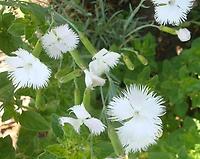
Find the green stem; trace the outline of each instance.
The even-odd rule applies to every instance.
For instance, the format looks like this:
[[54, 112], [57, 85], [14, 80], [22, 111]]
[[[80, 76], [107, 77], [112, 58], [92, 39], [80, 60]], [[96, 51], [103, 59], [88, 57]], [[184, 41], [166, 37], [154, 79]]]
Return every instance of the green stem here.
[[84, 92], [83, 101], [84, 107], [85, 105], [86, 110], [90, 112], [94, 110], [92, 109], [91, 104], [91, 90], [87, 88], [86, 88]]
[[124, 30], [126, 30], [128, 26], [130, 23], [130, 21], [131, 23], [133, 19], [136, 14], [137, 14], [145, 0], [141, 0], [138, 6], [136, 7], [127, 20], [124, 26]]
[[78, 32], [79, 36], [80, 39], [83, 44], [92, 56], [94, 56], [96, 53], [97, 52], [95, 48], [89, 40], [85, 35], [84, 33], [80, 32]]
[[146, 24], [148, 25], [144, 25], [137, 28], [130, 32], [126, 35], [126, 38], [128, 38], [125, 42], [120, 45], [120, 49], [121, 48], [129, 42], [132, 38], [132, 36], [131, 35], [136, 32], [138, 32], [138, 31], [143, 29], [146, 28], [151, 27], [156, 28], [160, 30], [160, 27], [156, 25], [152, 24]]
[[103, 91], [102, 87], [100, 87], [101, 100], [102, 100], [103, 107], [101, 117], [103, 117], [104, 116], [106, 120], [107, 125], [108, 135], [110, 139], [114, 150], [116, 155], [119, 156], [123, 155], [124, 154], [122, 145], [121, 144], [117, 134], [114, 127], [112, 125], [108, 119], [108, 118], [105, 112], [106, 108], [105, 102], [104, 98]]
[[39, 110], [43, 110], [42, 104], [42, 100], [41, 95], [42, 97], [42, 93], [41, 89], [37, 89], [39, 90], [36, 90], [36, 96], [35, 103], [35, 107]]
[[74, 95], [74, 104], [77, 105], [81, 104], [80, 91], [78, 87], [77, 81], [75, 77], [74, 82], [75, 86]]
[[116, 155], [119, 156], [123, 156], [124, 152], [123, 153], [123, 148], [120, 141], [115, 129], [110, 122], [109, 122], [107, 126], [108, 133], [109, 139], [110, 137], [111, 143], [112, 145]]
[[160, 27], [156, 25], [152, 24], [148, 24], [138, 27], [132, 31], [127, 34], [126, 37], [128, 37], [134, 33], [145, 28], [151, 27], [155, 28], [160, 29]]
[[95, 159], [93, 147], [93, 135], [90, 135], [90, 155], [91, 159]]
[[102, 87], [100, 87], [100, 91], [102, 103], [103, 107], [101, 112], [100, 119], [105, 119], [106, 121], [107, 122], [108, 122], [107, 119], [105, 111], [106, 111], [106, 107], [104, 98], [103, 91]]
[[38, 58], [39, 57], [42, 50], [42, 48], [40, 40], [38, 40], [32, 52], [33, 55]]
[[76, 64], [83, 70], [87, 69], [86, 68], [85, 62], [81, 59], [79, 52], [76, 50], [72, 50], [74, 51], [70, 51], [70, 53]]
[[[36, 93], [35, 106], [37, 109], [41, 109], [42, 102], [41, 97], [42, 96], [41, 89], [36, 90]], [[39, 57], [42, 50], [42, 48], [40, 40], [38, 40], [32, 52], [33, 55], [38, 58]]]

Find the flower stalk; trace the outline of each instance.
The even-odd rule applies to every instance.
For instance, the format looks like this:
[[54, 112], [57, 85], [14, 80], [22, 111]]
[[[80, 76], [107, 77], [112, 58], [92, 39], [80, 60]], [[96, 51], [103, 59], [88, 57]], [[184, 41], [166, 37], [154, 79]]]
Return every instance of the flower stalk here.
[[[36, 92], [35, 106], [38, 110], [42, 109], [41, 110], [45, 108], [41, 108], [42, 102], [42, 98], [41, 100], [42, 93], [41, 89], [37, 89]], [[42, 48], [40, 40], [39, 39], [36, 43], [36, 44], [32, 52], [33, 55], [38, 58], [39, 57], [42, 50]]]
[[84, 62], [81, 58], [79, 53], [78, 50], [72, 50], [74, 51], [70, 51], [70, 53], [76, 64], [83, 70], [87, 69], [86, 68], [86, 66]]
[[159, 29], [164, 32], [174, 35], [176, 35], [176, 30], [172, 28], [165, 26], [160, 26]]
[[84, 92], [83, 101], [83, 103], [87, 111], [92, 112], [93, 110], [93, 108], [91, 106], [91, 91], [93, 90], [86, 88]]
[[111, 143], [112, 145], [116, 155], [118, 156], [122, 156], [124, 154], [122, 145], [121, 144], [117, 134], [114, 127], [111, 125], [112, 124], [108, 122], [108, 128], [107, 126], [108, 133], [109, 139], [110, 137]]
[[42, 48], [40, 40], [39, 39], [36, 43], [36, 44], [32, 52], [33, 55], [38, 58], [39, 57], [42, 50]]
[[97, 52], [95, 48], [92, 44], [87, 37], [88, 36], [83, 35], [85, 34], [79, 31], [79, 33], [78, 31], [79, 37], [81, 41], [86, 48], [93, 57], [96, 53]]
[[74, 82], [75, 86], [74, 95], [74, 104], [76, 105], [80, 105], [81, 103], [80, 90], [78, 87], [78, 85], [75, 77]]

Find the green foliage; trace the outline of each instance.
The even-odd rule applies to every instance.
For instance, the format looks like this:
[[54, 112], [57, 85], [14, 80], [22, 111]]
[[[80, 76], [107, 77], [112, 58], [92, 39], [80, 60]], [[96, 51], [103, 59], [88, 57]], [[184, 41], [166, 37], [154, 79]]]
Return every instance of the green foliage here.
[[0, 154], [0, 159], [15, 159], [15, 151], [13, 147], [12, 146], [12, 141], [10, 136], [6, 136], [8, 137], [2, 138], [0, 140], [0, 152], [1, 156]]
[[23, 112], [20, 116], [19, 121], [20, 123], [23, 127], [33, 131], [44, 131], [49, 129], [49, 125], [47, 121], [44, 118], [44, 117], [39, 114], [39, 113], [31, 111], [27, 111]]

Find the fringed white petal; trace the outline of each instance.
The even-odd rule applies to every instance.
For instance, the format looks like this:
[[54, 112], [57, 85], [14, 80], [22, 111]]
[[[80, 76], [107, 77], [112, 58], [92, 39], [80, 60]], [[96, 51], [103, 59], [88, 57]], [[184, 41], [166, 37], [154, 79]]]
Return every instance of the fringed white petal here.
[[85, 83], [87, 88], [92, 89], [95, 87], [99, 86], [103, 86], [105, 83], [105, 79], [102, 78], [94, 74], [94, 73], [87, 70], [84, 70], [85, 76]]
[[134, 113], [134, 110], [131, 105], [128, 99], [123, 97], [114, 97], [111, 102], [110, 102], [108, 106], [107, 113], [109, 116], [111, 120], [116, 121], [122, 121], [130, 118], [133, 117]]
[[83, 123], [87, 126], [91, 133], [91, 134], [95, 135], [99, 135], [104, 131], [106, 126], [102, 123], [99, 119], [93, 118], [91, 116], [86, 110], [83, 104], [79, 105], [76, 105], [69, 109], [70, 110], [76, 115], [77, 119], [76, 119], [69, 117], [60, 117], [60, 124], [63, 125], [66, 123], [68, 123], [72, 125], [77, 132], [79, 132], [80, 128], [80, 127]]
[[100, 135], [100, 133], [102, 133], [105, 129], [106, 126], [98, 119], [94, 118], [92, 118], [84, 120], [84, 124], [89, 128], [90, 132], [94, 135]]
[[5, 60], [6, 66], [7, 64], [10, 69], [8, 71], [9, 77], [12, 81], [14, 86], [19, 89], [19, 88], [32, 87], [35, 89], [43, 88], [43, 87], [47, 86], [51, 73], [50, 69], [48, 69], [48, 67], [42, 63], [41, 63], [39, 59], [35, 57], [27, 51], [22, 49], [19, 49], [16, 51], [12, 53], [18, 56], [7, 57]]
[[58, 58], [62, 57], [62, 53], [68, 53], [66, 52], [74, 50], [77, 46], [79, 42], [79, 38], [77, 34], [71, 29], [70, 29], [68, 25], [66, 24], [67, 25], [62, 25], [55, 28], [50, 31], [44, 35], [41, 39], [42, 45], [43, 47], [46, 51], [48, 55], [52, 58], [58, 59]]
[[160, 118], [165, 112], [165, 108], [162, 104], [164, 103], [162, 97], [158, 96], [152, 91], [148, 87], [140, 85], [132, 85], [122, 92], [123, 96], [118, 97], [114, 97], [110, 103], [109, 102], [107, 113], [111, 120], [115, 121], [119, 121], [122, 125], [121, 127], [117, 128], [117, 132], [120, 140], [125, 149], [126, 153], [132, 152], [136, 152], [140, 151], [145, 150], [151, 145], [156, 143], [157, 139], [162, 135], [162, 122]]
[[126, 153], [133, 152], [139, 152], [143, 150], [146, 151], [149, 146], [156, 143], [156, 142], [161, 135], [159, 134], [162, 134], [162, 127], [147, 119], [137, 117], [127, 122], [121, 127], [117, 129], [117, 131], [120, 140], [125, 149]]
[[88, 113], [83, 104], [79, 105], [77, 105], [70, 108], [69, 110], [70, 110], [75, 114], [78, 119], [84, 119], [91, 118], [91, 115]]
[[148, 87], [140, 85], [131, 85], [127, 90], [123, 92], [124, 96], [128, 99], [132, 107], [136, 113], [139, 112], [140, 114], [141, 115], [151, 119], [158, 116], [163, 116], [161, 115], [165, 114], [165, 107], [163, 106], [164, 102], [163, 98], [161, 96], [157, 96], [156, 93], [155, 93], [148, 88]]
[[89, 70], [93, 73], [98, 76], [100, 76], [105, 73], [109, 72], [110, 68], [106, 63], [101, 60], [96, 59], [96, 60], [91, 61], [89, 64]]
[[152, 1], [155, 5], [155, 18], [158, 23], [164, 25], [169, 24], [174, 25], [178, 25], [183, 22], [187, 19], [187, 15], [188, 13], [191, 9], [193, 5], [194, 1], [195, 0], [152, 0]]
[[89, 65], [90, 71], [99, 76], [100, 76], [104, 73], [105, 73], [109, 72], [110, 68], [114, 68], [119, 62], [119, 60], [121, 56], [120, 54], [113, 52], [111, 52], [105, 49], [105, 48], [103, 49], [102, 49], [97, 53], [94, 55], [93, 60]]
[[60, 120], [60, 124], [64, 126], [65, 123], [67, 123], [73, 126], [74, 130], [78, 133], [80, 132], [80, 127], [83, 123], [84, 122], [80, 119], [76, 119], [69, 117], [60, 117], [59, 120]]

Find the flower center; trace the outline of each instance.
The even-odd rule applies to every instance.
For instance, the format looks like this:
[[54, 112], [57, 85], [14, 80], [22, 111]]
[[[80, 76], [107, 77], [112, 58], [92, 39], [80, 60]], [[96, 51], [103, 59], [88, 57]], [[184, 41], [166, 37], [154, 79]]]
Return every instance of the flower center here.
[[168, 4], [169, 2], [169, 5], [174, 5], [176, 0], [169, 0]]
[[28, 70], [31, 68], [32, 68], [32, 63], [28, 63], [24, 65], [24, 68]]
[[134, 116], [138, 116], [140, 114], [139, 110], [135, 110], [134, 112]]

